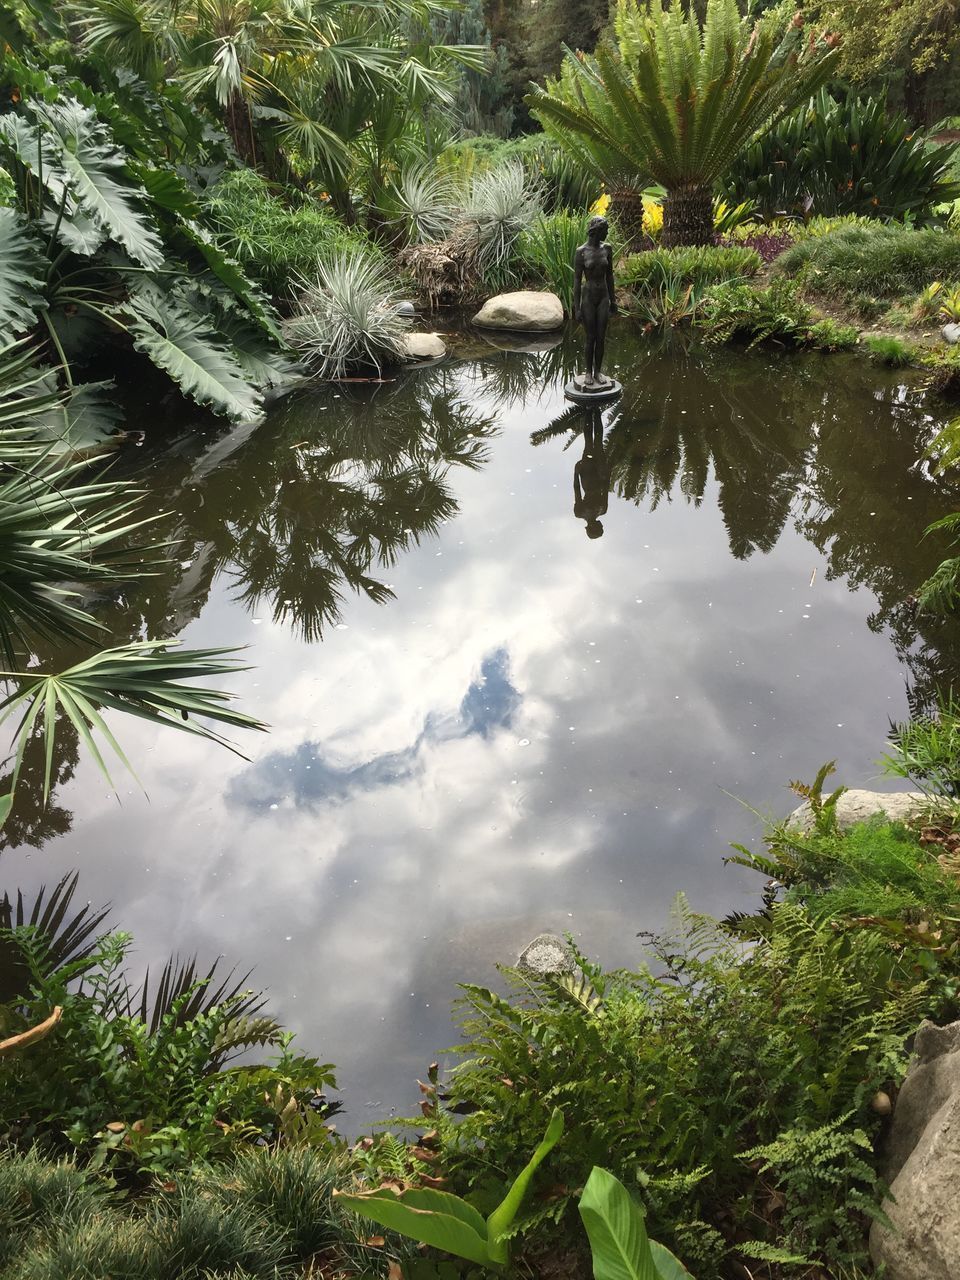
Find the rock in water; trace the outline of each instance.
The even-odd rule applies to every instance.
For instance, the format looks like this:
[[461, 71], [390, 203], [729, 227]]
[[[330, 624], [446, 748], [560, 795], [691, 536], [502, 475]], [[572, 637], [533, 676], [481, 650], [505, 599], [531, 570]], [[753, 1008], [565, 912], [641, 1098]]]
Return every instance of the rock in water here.
[[[905, 822], [921, 813], [929, 801], [919, 792], [884, 793], [850, 788], [839, 797], [835, 812], [838, 827], [843, 831], [856, 823], [866, 821], [880, 813], [891, 821]], [[814, 829], [814, 819], [809, 804], [805, 802], [791, 813], [787, 821], [789, 826], [806, 833]], [[824, 791], [829, 795], [829, 786]]]
[[402, 353], [405, 359], [414, 360], [423, 360], [443, 357], [446, 353], [446, 348], [444, 343], [437, 333], [412, 332], [405, 335], [402, 339]]
[[536, 977], [543, 977], [553, 974], [573, 973], [574, 965], [569, 948], [564, 940], [556, 935], [544, 933], [534, 938], [522, 951], [518, 960], [518, 968]]
[[495, 296], [484, 303], [481, 309], [473, 318], [473, 324], [483, 328], [529, 332], [548, 332], [562, 328], [564, 316], [562, 304], [558, 296], [550, 292], [520, 291]]
[[942, 1028], [925, 1021], [916, 1035], [915, 1056], [898, 1097], [886, 1149], [885, 1176], [892, 1194], [883, 1207], [894, 1228], [893, 1232], [876, 1221], [870, 1230], [870, 1252], [877, 1267], [884, 1266], [885, 1280], [956, 1280], [960, 1275], [960, 1213], [957, 1209], [957, 1189], [960, 1185], [960, 1021]]

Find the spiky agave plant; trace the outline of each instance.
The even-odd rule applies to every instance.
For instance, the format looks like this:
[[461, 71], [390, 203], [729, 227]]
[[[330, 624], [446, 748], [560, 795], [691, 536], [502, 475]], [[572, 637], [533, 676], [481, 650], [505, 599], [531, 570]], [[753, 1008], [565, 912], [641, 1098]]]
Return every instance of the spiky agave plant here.
[[786, 26], [782, 6], [756, 21], [741, 15], [736, 0], [708, 0], [702, 25], [693, 10], [675, 0], [662, 10], [660, 0], [619, 0], [614, 25], [615, 43], [603, 42], [593, 57], [567, 51], [559, 78], [533, 88], [525, 100], [544, 127], [576, 159], [596, 172], [611, 188], [632, 187], [637, 192], [652, 181], [666, 188], [663, 241], [667, 245], [710, 243], [713, 233], [712, 192], [735, 158], [758, 133], [801, 104], [827, 80], [837, 59], [832, 36], [805, 38], [799, 16]]
[[366, 251], [337, 251], [317, 266], [316, 279], [303, 281], [295, 313], [285, 325], [285, 334], [289, 342], [322, 378], [341, 379], [350, 370], [380, 371], [400, 358], [403, 336], [410, 323], [400, 312], [401, 295], [399, 285], [382, 260]]

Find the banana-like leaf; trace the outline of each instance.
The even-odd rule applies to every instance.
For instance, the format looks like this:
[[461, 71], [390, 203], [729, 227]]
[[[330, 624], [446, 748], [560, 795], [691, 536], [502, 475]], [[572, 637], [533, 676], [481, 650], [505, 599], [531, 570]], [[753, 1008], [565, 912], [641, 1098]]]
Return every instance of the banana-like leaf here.
[[44, 262], [40, 246], [21, 223], [14, 209], [0, 206], [0, 334], [14, 335], [32, 328], [36, 324], [38, 310], [46, 305], [42, 296], [44, 285]]
[[193, 247], [205, 260], [209, 269], [245, 306], [258, 325], [279, 343], [283, 341], [277, 318], [270, 303], [253, 282], [249, 279], [240, 263], [225, 253], [206, 230], [196, 223], [185, 220], [180, 224], [180, 230]]
[[425, 1189], [408, 1190], [398, 1194], [390, 1188], [381, 1188], [373, 1191], [352, 1194], [334, 1191], [334, 1195], [346, 1207], [390, 1230], [394, 1230], [410, 1238], [486, 1267], [497, 1267], [487, 1243], [487, 1227], [481, 1215], [462, 1199], [449, 1193]]
[[256, 422], [262, 411], [262, 396], [249, 383], [225, 341], [216, 332], [208, 319], [191, 308], [181, 299], [175, 299], [153, 288], [145, 288], [133, 295], [119, 313], [133, 337], [134, 345], [175, 381], [187, 396], [236, 422]]
[[498, 1207], [492, 1212], [487, 1220], [487, 1228], [491, 1257], [500, 1265], [505, 1266], [509, 1259], [509, 1243], [501, 1238], [512, 1226], [534, 1174], [539, 1166], [561, 1138], [564, 1127], [564, 1117], [560, 1108], [554, 1108], [545, 1135], [525, 1167], [514, 1181]]
[[689, 1274], [672, 1254], [662, 1246], [652, 1244], [647, 1237], [644, 1214], [620, 1181], [608, 1171], [594, 1166], [579, 1202], [579, 1210], [591, 1245], [594, 1280], [690, 1280]]

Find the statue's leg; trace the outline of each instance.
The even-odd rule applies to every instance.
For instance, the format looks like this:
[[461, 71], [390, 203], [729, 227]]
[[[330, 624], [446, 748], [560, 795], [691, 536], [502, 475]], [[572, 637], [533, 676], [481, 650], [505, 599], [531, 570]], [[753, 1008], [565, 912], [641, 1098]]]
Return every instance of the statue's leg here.
[[588, 297], [583, 299], [581, 306], [582, 321], [584, 328], [585, 341], [584, 345], [585, 377], [588, 382], [592, 380], [594, 367], [596, 359], [595, 353], [597, 328], [596, 319], [596, 303]]
[[605, 339], [610, 312], [609, 298], [605, 297], [595, 306], [595, 326], [594, 365], [591, 372], [600, 380], [605, 347]]

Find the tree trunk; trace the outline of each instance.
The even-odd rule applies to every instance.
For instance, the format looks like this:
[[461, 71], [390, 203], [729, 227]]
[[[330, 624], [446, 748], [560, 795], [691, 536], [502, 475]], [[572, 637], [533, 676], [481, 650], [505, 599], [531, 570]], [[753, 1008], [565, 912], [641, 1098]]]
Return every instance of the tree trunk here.
[[635, 189], [625, 187], [611, 190], [608, 212], [615, 224], [617, 232], [621, 238], [620, 248], [627, 253], [641, 249], [643, 237], [643, 211], [642, 192]]
[[665, 247], [711, 245], [714, 241], [713, 200], [709, 187], [686, 186], [669, 191], [664, 203], [664, 218], [662, 242]]
[[256, 167], [257, 160], [251, 112], [247, 103], [240, 94], [235, 94], [231, 99], [225, 111], [225, 123], [238, 157], [244, 164], [252, 168]]

